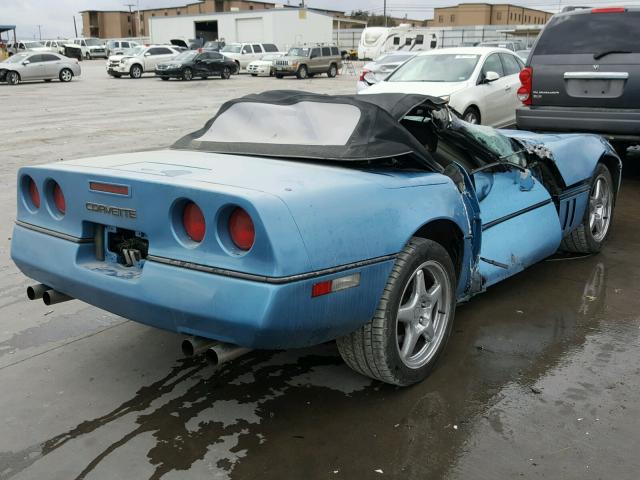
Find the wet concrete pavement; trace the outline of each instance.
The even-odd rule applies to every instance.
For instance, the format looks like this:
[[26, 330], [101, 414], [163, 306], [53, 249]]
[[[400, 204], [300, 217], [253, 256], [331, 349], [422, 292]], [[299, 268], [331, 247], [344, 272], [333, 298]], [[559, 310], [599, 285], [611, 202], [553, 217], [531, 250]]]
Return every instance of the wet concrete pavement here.
[[[55, 479], [194, 478], [235, 479], [330, 478], [467, 479], [526, 478], [577, 479], [636, 479], [640, 470], [640, 324], [638, 208], [640, 201], [640, 177], [634, 172], [625, 179], [609, 243], [601, 254], [585, 258], [549, 259], [458, 308], [454, 334], [438, 369], [425, 383], [402, 389], [372, 382], [350, 371], [341, 361], [333, 344], [288, 352], [254, 352], [216, 371], [201, 361], [181, 359], [178, 336], [129, 322], [76, 301], [48, 307], [23, 297], [28, 281], [12, 266], [8, 254], [14, 208], [16, 166], [46, 161], [45, 155], [87, 156], [116, 143], [118, 152], [131, 147], [133, 120], [127, 117], [108, 128], [109, 99], [95, 97], [90, 135], [86, 145], [71, 132], [42, 132], [49, 145], [35, 145], [38, 134], [23, 111], [4, 145], [0, 200], [4, 206], [0, 231], [0, 479]], [[34, 111], [38, 105], [53, 115], [79, 108], [65, 91], [63, 101], [41, 97], [37, 85], [21, 86], [25, 91], [0, 89], [0, 105]], [[171, 121], [166, 112], [147, 123], [135, 123], [140, 148], [165, 145], [167, 133], [158, 127]], [[254, 79], [242, 77], [232, 84], [234, 92], [219, 92], [217, 84], [170, 84], [171, 88], [233, 96], [257, 89]], [[90, 99], [93, 85], [110, 89], [116, 85], [87, 66], [85, 83], [45, 87], [76, 87], [80, 98]], [[176, 100], [194, 106], [193, 118], [178, 114], [184, 122], [172, 138], [198, 127], [209, 114], [175, 92]], [[354, 79], [314, 81], [311, 88], [350, 90]], [[157, 95], [162, 82], [147, 78], [134, 86], [148, 96]], [[16, 139], [34, 138], [23, 148]]]

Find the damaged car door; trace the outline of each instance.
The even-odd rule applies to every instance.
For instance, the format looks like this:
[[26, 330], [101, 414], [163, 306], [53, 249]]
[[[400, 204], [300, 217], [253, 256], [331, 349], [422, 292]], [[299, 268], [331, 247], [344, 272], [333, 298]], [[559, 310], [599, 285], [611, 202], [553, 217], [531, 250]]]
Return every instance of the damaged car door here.
[[472, 174], [480, 207], [480, 215], [482, 223], [482, 244], [480, 254], [480, 272], [485, 288], [519, 272], [531, 265], [555, 253], [561, 243], [562, 231], [557, 211], [550, 194], [545, 187], [533, 177], [527, 166], [527, 155], [516, 141], [501, 134], [496, 130], [485, 126], [464, 124], [470, 139], [494, 154], [493, 160], [473, 170]]

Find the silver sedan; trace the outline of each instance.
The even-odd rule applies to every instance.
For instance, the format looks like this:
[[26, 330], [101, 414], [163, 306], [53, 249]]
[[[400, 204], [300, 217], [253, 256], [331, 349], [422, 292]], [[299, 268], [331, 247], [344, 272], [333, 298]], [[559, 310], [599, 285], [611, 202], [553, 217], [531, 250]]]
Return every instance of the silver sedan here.
[[67, 82], [71, 81], [73, 77], [81, 75], [81, 68], [77, 60], [66, 57], [57, 53], [41, 52], [26, 52], [13, 55], [6, 60], [0, 63], [0, 82], [5, 82], [11, 85], [15, 85], [23, 81], [32, 81], [39, 80], [50, 81], [53, 79], [58, 79], [62, 82]]

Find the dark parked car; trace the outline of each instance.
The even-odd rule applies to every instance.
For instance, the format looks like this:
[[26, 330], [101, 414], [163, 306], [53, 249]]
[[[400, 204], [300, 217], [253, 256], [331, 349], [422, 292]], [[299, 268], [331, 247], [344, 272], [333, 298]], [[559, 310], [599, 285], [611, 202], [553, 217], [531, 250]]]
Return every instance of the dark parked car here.
[[171, 78], [177, 78], [188, 81], [196, 77], [200, 77], [204, 79], [211, 76], [220, 76], [224, 79], [227, 79], [237, 71], [237, 65], [234, 61], [227, 58], [221, 54], [216, 52], [190, 50], [181, 53], [170, 61], [158, 64], [155, 70], [155, 74], [163, 80], [167, 80]]
[[524, 105], [517, 109], [517, 124], [519, 129], [527, 130], [598, 133], [610, 139], [619, 153], [624, 154], [628, 146], [640, 143], [640, 42], [635, 32], [640, 22], [640, 8], [610, 8], [576, 9], [554, 15], [541, 33], [520, 76], [522, 85], [518, 91], [518, 96]]

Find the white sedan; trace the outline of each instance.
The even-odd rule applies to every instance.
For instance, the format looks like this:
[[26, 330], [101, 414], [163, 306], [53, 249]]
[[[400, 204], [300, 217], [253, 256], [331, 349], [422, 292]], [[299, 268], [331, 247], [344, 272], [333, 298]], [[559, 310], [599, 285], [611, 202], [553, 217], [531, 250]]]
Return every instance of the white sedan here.
[[422, 53], [402, 65], [386, 79], [360, 92], [362, 94], [370, 94], [386, 92], [413, 93], [442, 97], [468, 122], [500, 127], [515, 125], [515, 109], [520, 104], [517, 95], [517, 90], [520, 85], [519, 72], [524, 66], [523, 62], [514, 52], [504, 48], [484, 47], [461, 47], [435, 50]]
[[253, 76], [272, 76], [275, 74], [274, 65], [274, 61], [284, 56], [285, 52], [279, 53], [272, 53], [264, 55], [262, 59], [251, 62], [247, 67], [247, 71]]

